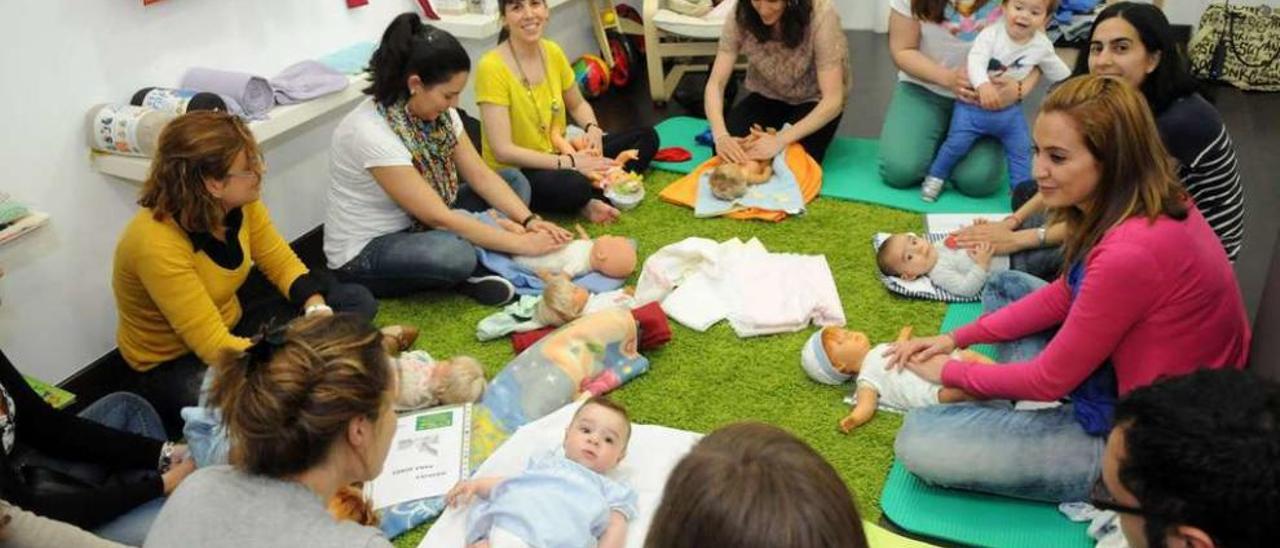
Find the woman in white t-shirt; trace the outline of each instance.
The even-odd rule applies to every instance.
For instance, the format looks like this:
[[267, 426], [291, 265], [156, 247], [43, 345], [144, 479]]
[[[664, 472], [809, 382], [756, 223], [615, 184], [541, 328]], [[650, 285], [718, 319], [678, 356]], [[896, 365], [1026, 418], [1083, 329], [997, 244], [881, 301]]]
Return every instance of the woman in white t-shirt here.
[[[1002, 13], [1000, 0], [889, 0], [891, 8], [889, 29], [891, 56], [900, 70], [899, 80], [885, 118], [880, 140], [880, 173], [886, 184], [898, 188], [919, 187], [939, 146], [946, 139], [954, 102], [959, 101], [977, 104], [977, 94], [968, 79], [965, 62], [972, 42], [983, 29], [1000, 21]], [[989, 196], [1005, 184], [1000, 177], [1005, 156], [998, 141], [990, 137], [980, 138], [952, 171], [950, 181], [960, 193], [970, 196]], [[992, 79], [1000, 94], [1000, 108], [1005, 108], [1021, 100], [1038, 83], [1040, 72], [1034, 69], [1021, 83], [1003, 78]]]
[[[325, 224], [324, 247], [328, 265], [342, 279], [366, 285], [376, 296], [394, 296], [423, 290], [453, 287], [485, 304], [503, 304], [515, 296], [511, 283], [478, 267], [475, 247], [522, 255], [540, 255], [558, 249], [573, 238], [568, 231], [531, 213], [527, 205], [530, 198], [529, 182], [516, 169], [495, 173], [485, 163], [468, 137], [454, 107], [470, 73], [470, 60], [459, 42], [448, 32], [423, 24], [415, 13], [399, 15], [386, 30], [370, 62], [371, 86], [364, 91], [372, 95], [342, 120], [334, 134], [331, 149], [331, 183]], [[504, 231], [482, 221], [470, 213], [493, 208], [525, 228], [523, 234]]]

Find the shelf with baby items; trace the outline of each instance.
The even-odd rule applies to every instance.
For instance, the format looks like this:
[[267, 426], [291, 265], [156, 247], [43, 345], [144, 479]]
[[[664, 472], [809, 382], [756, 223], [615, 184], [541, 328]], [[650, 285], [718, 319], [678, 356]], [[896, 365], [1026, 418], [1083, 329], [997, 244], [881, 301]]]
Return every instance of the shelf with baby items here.
[[47, 213], [34, 210], [19, 202], [12, 200], [7, 193], [0, 192], [0, 246], [6, 245], [28, 233], [47, 224], [50, 217]]
[[[450, 13], [442, 11], [438, 14], [439, 19], [427, 22], [439, 28], [446, 30], [460, 39], [471, 39], [482, 40], [491, 38], [497, 35], [501, 29], [501, 23], [496, 13]], [[553, 9], [572, 0], [547, 0], [548, 9]]]
[[[268, 148], [273, 142], [287, 138], [296, 129], [312, 121], [337, 112], [344, 112], [365, 96], [362, 91], [368, 84], [367, 74], [348, 75], [348, 85], [340, 91], [294, 104], [278, 105], [270, 109], [268, 118], [250, 122], [249, 126], [261, 147]], [[91, 149], [90, 161], [93, 168], [97, 171], [136, 183], [141, 183], [146, 179], [151, 163], [150, 155], [131, 155], [110, 153]]]

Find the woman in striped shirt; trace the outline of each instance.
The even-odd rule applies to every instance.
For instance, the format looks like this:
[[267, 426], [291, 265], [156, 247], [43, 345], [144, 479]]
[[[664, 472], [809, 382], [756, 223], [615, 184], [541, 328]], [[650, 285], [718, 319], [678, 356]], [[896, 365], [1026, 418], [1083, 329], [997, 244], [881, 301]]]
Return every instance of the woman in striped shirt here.
[[[1234, 145], [1219, 113], [1197, 91], [1197, 83], [1190, 74], [1188, 61], [1163, 12], [1153, 5], [1121, 2], [1109, 6], [1097, 16], [1088, 44], [1087, 55], [1080, 55], [1075, 72], [1112, 76], [1128, 81], [1142, 91], [1156, 119], [1157, 126], [1165, 147], [1177, 162], [1179, 178], [1194, 202], [1221, 241], [1230, 260], [1236, 261], [1243, 238], [1243, 196]], [[997, 253], [1005, 254], [1059, 243], [1063, 240], [1062, 227], [1036, 228], [1026, 221], [1043, 207], [1036, 196], [1002, 222], [963, 229], [958, 239], [962, 245], [974, 241], [991, 241]]]

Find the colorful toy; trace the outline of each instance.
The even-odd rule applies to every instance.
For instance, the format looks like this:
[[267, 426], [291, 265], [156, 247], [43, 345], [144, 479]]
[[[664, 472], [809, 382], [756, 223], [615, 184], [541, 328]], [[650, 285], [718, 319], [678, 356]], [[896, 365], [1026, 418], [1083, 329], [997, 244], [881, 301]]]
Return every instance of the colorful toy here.
[[608, 91], [611, 78], [610, 68], [604, 60], [597, 55], [585, 54], [573, 63], [574, 77], [583, 96], [588, 99], [596, 98]]

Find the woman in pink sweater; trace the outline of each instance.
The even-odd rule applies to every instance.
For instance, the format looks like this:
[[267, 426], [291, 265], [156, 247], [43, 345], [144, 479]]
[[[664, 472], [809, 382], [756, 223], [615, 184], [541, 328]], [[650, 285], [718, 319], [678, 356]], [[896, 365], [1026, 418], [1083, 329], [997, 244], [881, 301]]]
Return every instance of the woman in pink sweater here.
[[[1050, 284], [1019, 272], [1005, 272], [992, 279], [983, 297], [986, 315], [951, 333], [909, 341], [894, 348], [890, 367], [905, 367], [927, 379], [988, 399], [1052, 401], [1070, 397], [1071, 402], [1053, 409], [1017, 412], [1005, 404], [978, 403], [931, 407], [909, 413], [896, 441], [896, 454], [908, 469], [927, 481], [944, 486], [1046, 501], [1085, 501], [1100, 471], [1101, 456], [1115, 398], [1164, 377], [1184, 375], [1201, 368], [1243, 367], [1251, 336], [1239, 289], [1222, 244], [1181, 187], [1142, 95], [1122, 80], [1085, 75], [1065, 82], [1047, 98], [1036, 121], [1033, 175], [1048, 207], [1071, 229], [1063, 247], [1068, 273]], [[999, 365], [985, 365], [947, 358], [950, 351], [980, 343], [999, 343]]]

